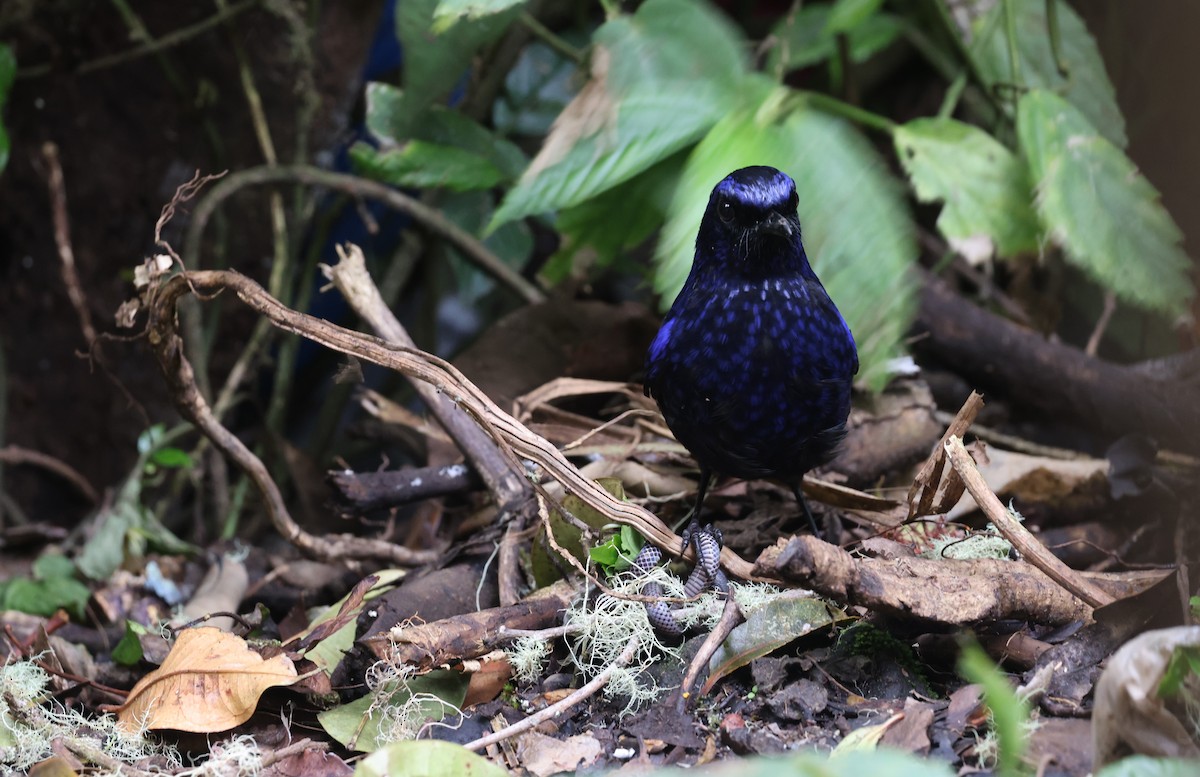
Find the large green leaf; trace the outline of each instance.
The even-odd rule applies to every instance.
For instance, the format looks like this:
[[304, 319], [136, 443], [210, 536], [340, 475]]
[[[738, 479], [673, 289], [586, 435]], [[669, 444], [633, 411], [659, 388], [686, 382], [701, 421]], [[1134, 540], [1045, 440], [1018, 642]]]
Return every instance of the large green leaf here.
[[[768, 52], [764, 71], [779, 75], [784, 72], [809, 66], [831, 58], [837, 53], [836, 34], [833, 28], [835, 23], [831, 21], [833, 6], [824, 3], [814, 4], [805, 3], [781, 19], [772, 30], [773, 47]], [[861, 20], [847, 32], [850, 60], [856, 63], [865, 61], [896, 39], [902, 29], [896, 17], [888, 13], [876, 12]]]
[[425, 109], [435, 101], [446, 96], [464, 76], [477, 50], [503, 33], [520, 9], [513, 7], [499, 13], [472, 19], [463, 19], [446, 29], [435, 29], [435, 11], [439, 0], [403, 0], [396, 8], [396, 33], [404, 51], [404, 75], [403, 110], [397, 112], [399, 136], [405, 137], [413, 126], [418, 124]]
[[835, 0], [826, 24], [826, 32], [831, 35], [847, 33], [860, 26], [877, 13], [882, 4], [882, 0]]
[[969, 258], [990, 258], [993, 252], [1005, 256], [1038, 250], [1040, 228], [1032, 202], [1032, 187], [1025, 163], [983, 130], [951, 119], [928, 118], [915, 120], [896, 128], [893, 137], [898, 156], [910, 178], [919, 199], [924, 202], [940, 201], [944, 204], [936, 225], [950, 244]]
[[434, 32], [441, 32], [449, 28], [463, 18], [474, 19], [499, 13], [508, 10], [514, 6], [523, 5], [526, 0], [439, 0], [434, 15]]
[[[1066, 2], [1055, 0], [1060, 32], [1060, 52], [1069, 72], [1066, 77], [1059, 73], [1052, 50], [1046, 14], [1046, 0], [1005, 0], [1014, 4], [1016, 19], [1016, 43], [1022, 84], [1017, 86], [1051, 90], [1063, 95], [1082, 112], [1105, 137], [1123, 149], [1127, 144], [1124, 121], [1097, 45], [1081, 19]], [[1004, 14], [1004, 2], [996, 2], [989, 13], [976, 25], [970, 51], [980, 73], [990, 88], [998, 84], [1012, 86], [1012, 71]]]
[[1068, 258], [1122, 298], [1140, 306], [1170, 313], [1181, 313], [1194, 292], [1188, 273], [1190, 262], [1180, 247], [1181, 233], [1159, 200], [1159, 194], [1118, 147], [1101, 135], [1080, 110], [1050, 91], [1034, 90], [1021, 97], [1018, 113], [1018, 138], [1035, 183], [1037, 212], [1050, 236], [1064, 248]]
[[706, 3], [683, 0], [648, 0], [631, 16], [622, 16], [607, 23], [595, 32], [591, 80], [560, 115], [542, 149], [516, 187], [510, 191], [495, 216], [492, 226], [533, 214], [576, 205], [631, 178], [675, 152], [695, 142], [738, 101], [748, 75], [743, 50], [744, 41], [727, 20]]
[[10, 151], [10, 142], [3, 121], [3, 109], [13, 82], [15, 78], [16, 68], [16, 60], [11, 48], [7, 45], [0, 43], [0, 173], [6, 166]]
[[[693, 151], [684, 169], [657, 248], [655, 286], [668, 304], [681, 288], [692, 263], [695, 235], [712, 187], [730, 171], [753, 164], [772, 165], [790, 174], [796, 182], [806, 249], [814, 268], [855, 334], [861, 361], [860, 378], [876, 389], [886, 380], [885, 360], [897, 355], [914, 307], [913, 283], [908, 271], [917, 255], [910, 219], [900, 189], [865, 139], [847, 122], [802, 106], [780, 118], [772, 118], [768, 109], [735, 112], [716, 125]], [[772, 99], [786, 97], [783, 90]]]
[[402, 148], [379, 151], [365, 143], [357, 143], [349, 151], [356, 170], [373, 178], [397, 186], [420, 188], [442, 187], [455, 191], [488, 189], [504, 181], [504, 175], [488, 160], [474, 153], [453, 147], [411, 140]]
[[589, 200], [560, 212], [555, 225], [564, 242], [542, 271], [542, 276], [552, 285], [567, 277], [576, 268], [579, 258], [585, 257], [588, 264], [595, 267], [608, 267], [626, 252], [645, 241], [661, 225], [674, 191], [674, 187], [684, 160], [685, 152], [679, 152], [653, 166], [643, 173]]
[[405, 140], [418, 140], [438, 145], [458, 148], [484, 158], [502, 174], [504, 180], [515, 180], [524, 170], [528, 160], [520, 148], [471, 119], [456, 111], [439, 106], [433, 106], [423, 114], [418, 124], [406, 127], [407, 122], [402, 115], [407, 105], [404, 91], [383, 83], [374, 82], [367, 85], [367, 100], [366, 123], [368, 130], [385, 146], [402, 144]]

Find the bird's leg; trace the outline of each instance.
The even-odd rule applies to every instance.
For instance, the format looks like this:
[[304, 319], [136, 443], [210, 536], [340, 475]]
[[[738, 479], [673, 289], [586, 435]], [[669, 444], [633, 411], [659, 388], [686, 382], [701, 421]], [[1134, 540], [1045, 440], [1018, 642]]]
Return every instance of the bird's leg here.
[[797, 501], [808, 521], [813, 535], [819, 539], [822, 539], [822, 533], [819, 529], [816, 521], [807, 504], [799, 482], [792, 484], [793, 492]]
[[693, 535], [702, 530], [698, 519], [701, 514], [705, 496], [712, 478], [712, 472], [701, 465], [697, 496], [693, 507], [676, 526], [677, 530], [679, 525], [687, 522], [682, 534], [682, 541], [680, 553], [684, 553], [691, 542]]

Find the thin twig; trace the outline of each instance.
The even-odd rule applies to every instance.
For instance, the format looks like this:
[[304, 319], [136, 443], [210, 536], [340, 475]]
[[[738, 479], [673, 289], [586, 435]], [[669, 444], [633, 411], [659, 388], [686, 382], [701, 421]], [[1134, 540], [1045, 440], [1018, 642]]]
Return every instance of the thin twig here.
[[62, 266], [62, 275], [70, 302], [78, 317], [85, 340], [90, 350], [95, 342], [97, 335], [78, 274], [71, 240], [64, 177], [57, 146], [52, 142], [45, 142], [41, 148], [48, 168], [47, 183], [51, 196], [55, 241]]
[[479, 750], [535, 728], [543, 722], [557, 717], [567, 710], [592, 696], [606, 684], [614, 672], [628, 664], [633, 658], [640, 643], [639, 638], [635, 635], [629, 641], [620, 655], [607, 668], [586, 684], [568, 696], [536, 713], [498, 731], [465, 744], [467, 750]]
[[1085, 352], [1088, 356], [1095, 357], [1104, 334], [1117, 307], [1117, 299], [1114, 292], [1110, 291], [1105, 293], [1103, 309], [1090, 336], [1085, 348]]
[[99, 503], [100, 497], [97, 491], [83, 475], [66, 463], [49, 455], [14, 445], [9, 445], [0, 449], [0, 462], [11, 464], [25, 464], [40, 467], [58, 475], [70, 483], [90, 502], [94, 505]]
[[961, 478], [976, 503], [989, 519], [1026, 561], [1040, 570], [1066, 590], [1094, 608], [1103, 606], [1114, 601], [1113, 597], [1090, 582], [1051, 553], [1015, 518], [990, 489], [964, 446], [960, 437], [952, 436], [943, 443], [948, 459]]
[[[675, 550], [681, 547], [681, 540], [662, 521], [642, 507], [615, 498], [594, 481], [582, 475], [554, 446], [503, 411], [453, 365], [428, 353], [385, 343], [378, 339], [287, 308], [265, 292], [257, 283], [235, 271], [191, 271], [174, 276], [158, 287], [150, 305], [149, 338], [175, 391], [176, 403], [191, 417], [197, 410], [187, 384], [179, 380], [192, 370], [182, 357], [173, 313], [179, 300], [193, 290], [210, 295], [224, 288], [234, 291], [242, 302], [271, 319], [274, 325], [332, 349], [436, 385], [463, 408], [496, 440], [519, 468], [521, 459], [530, 459], [582, 501], [612, 521], [631, 526], [659, 547]], [[754, 580], [753, 566], [728, 549], [722, 549], [722, 564], [733, 577]], [[695, 551], [689, 547], [683, 556], [695, 562]], [[280, 496], [272, 483], [272, 499]], [[220, 433], [233, 437], [221, 427]]]
[[[258, 5], [261, 0], [244, 0], [197, 23], [183, 27], [132, 49], [105, 56], [83, 64], [71, 72], [77, 75], [93, 72], [140, 58], [147, 55], [157, 53], [201, 35], [225, 21], [234, 17]], [[47, 75], [54, 71], [52, 64], [43, 64], [20, 69], [17, 73], [17, 78], [29, 78]]]
[[[499, 454], [493, 442], [454, 402], [429, 383], [420, 380], [412, 382], [418, 394], [486, 484], [499, 510], [508, 511], [529, 500], [533, 492], [520, 464], [515, 469]], [[364, 254], [357, 245], [337, 246], [340, 262], [333, 268], [322, 264], [322, 271], [334, 284], [354, 310], [381, 338], [390, 343], [414, 349], [416, 345], [399, 320], [387, 306], [367, 270]]]

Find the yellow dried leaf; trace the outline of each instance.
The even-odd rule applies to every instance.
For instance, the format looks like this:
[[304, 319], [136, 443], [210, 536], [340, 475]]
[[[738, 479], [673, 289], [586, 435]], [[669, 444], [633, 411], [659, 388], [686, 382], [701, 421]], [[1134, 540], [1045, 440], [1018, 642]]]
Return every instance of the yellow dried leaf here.
[[283, 654], [265, 660], [241, 638], [215, 628], [203, 627], [181, 631], [174, 646], [160, 667], [140, 680], [130, 692], [125, 704], [117, 710], [119, 724], [127, 730], [148, 729], [171, 729], [200, 733], [225, 731], [246, 721], [253, 713], [259, 697], [267, 688], [292, 684], [298, 679], [294, 664]]

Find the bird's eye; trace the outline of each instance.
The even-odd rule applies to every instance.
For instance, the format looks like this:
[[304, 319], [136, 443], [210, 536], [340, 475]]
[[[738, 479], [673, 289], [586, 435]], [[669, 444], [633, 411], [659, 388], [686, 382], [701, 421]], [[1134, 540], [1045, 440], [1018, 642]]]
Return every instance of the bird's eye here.
[[788, 201], [788, 205], [789, 211], [795, 211], [798, 207], [798, 194], [794, 189], [790, 194]]
[[722, 222], [728, 225], [733, 223], [736, 217], [735, 206], [729, 199], [723, 199], [718, 202], [718, 214]]

